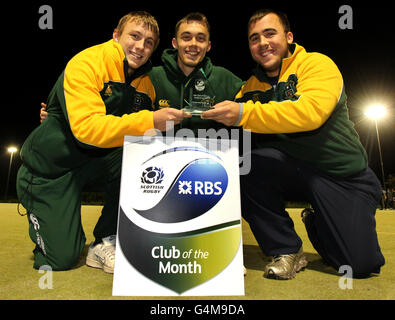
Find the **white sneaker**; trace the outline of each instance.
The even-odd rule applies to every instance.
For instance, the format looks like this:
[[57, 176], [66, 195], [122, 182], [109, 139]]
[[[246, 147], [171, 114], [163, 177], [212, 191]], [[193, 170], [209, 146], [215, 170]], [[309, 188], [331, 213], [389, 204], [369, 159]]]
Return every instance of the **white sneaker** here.
[[102, 239], [102, 243], [98, 244], [94, 246], [94, 242], [92, 242], [89, 248], [86, 260], [86, 265], [96, 268], [100, 268], [104, 270], [104, 272], [109, 273], [114, 273], [115, 253], [115, 244], [116, 236], [112, 235]]

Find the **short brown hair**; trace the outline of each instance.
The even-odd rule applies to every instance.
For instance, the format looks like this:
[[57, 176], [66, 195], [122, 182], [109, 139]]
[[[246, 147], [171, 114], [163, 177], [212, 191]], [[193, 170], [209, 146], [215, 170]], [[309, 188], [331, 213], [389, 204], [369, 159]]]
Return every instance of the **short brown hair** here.
[[176, 37], [181, 24], [184, 23], [188, 23], [192, 21], [196, 21], [206, 26], [207, 29], [210, 36], [210, 26], [207, 17], [203, 14], [198, 12], [194, 12], [188, 14], [180, 20], [177, 23], [175, 27], [175, 35]]
[[157, 20], [152, 15], [145, 11], [135, 11], [129, 13], [121, 18], [116, 29], [117, 29], [119, 34], [122, 34], [124, 28], [126, 24], [130, 21], [134, 21], [137, 23], [142, 23], [158, 36], [156, 41], [155, 48], [158, 46], [160, 38], [160, 34], [159, 27]]
[[257, 11], [256, 11], [251, 17], [248, 23], [248, 32], [249, 32], [251, 25], [255, 23], [267, 15], [271, 13], [272, 13], [278, 16], [280, 21], [283, 26], [285, 32], [287, 33], [291, 31], [290, 24], [287, 15], [283, 12], [271, 9], [262, 9]]

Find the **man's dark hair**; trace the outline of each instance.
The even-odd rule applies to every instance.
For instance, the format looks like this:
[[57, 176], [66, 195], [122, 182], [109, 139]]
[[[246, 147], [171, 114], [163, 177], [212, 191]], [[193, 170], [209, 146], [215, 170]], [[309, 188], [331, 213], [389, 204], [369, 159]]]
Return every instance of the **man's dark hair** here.
[[197, 12], [192, 12], [194, 13], [190, 13], [177, 22], [175, 29], [175, 35], [177, 38], [177, 34], [181, 24], [184, 23], [189, 23], [193, 21], [196, 21], [202, 24], [207, 27], [208, 32], [210, 35], [210, 26], [206, 17], [204, 14]]
[[248, 32], [249, 32], [251, 25], [256, 23], [257, 21], [261, 19], [267, 15], [272, 13], [277, 15], [278, 16], [280, 21], [283, 26], [286, 33], [290, 32], [290, 24], [288, 18], [286, 14], [280, 11], [271, 9], [262, 9], [257, 11], [251, 16], [251, 17], [248, 23]]

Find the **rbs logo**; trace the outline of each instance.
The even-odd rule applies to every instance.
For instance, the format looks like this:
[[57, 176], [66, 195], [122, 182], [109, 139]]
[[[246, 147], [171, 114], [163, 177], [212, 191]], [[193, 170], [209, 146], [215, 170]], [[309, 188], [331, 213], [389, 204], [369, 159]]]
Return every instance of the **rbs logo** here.
[[[149, 182], [161, 181], [164, 176], [163, 171], [166, 171], [167, 178], [172, 183], [161, 185], [155, 187], [164, 187], [163, 192], [156, 193], [162, 197], [153, 207], [142, 210], [135, 208], [136, 212], [145, 218], [156, 222], [169, 223], [175, 223], [189, 220], [200, 216], [212, 209], [222, 198], [226, 192], [228, 184], [228, 176], [226, 171], [222, 164], [217, 159], [203, 158], [196, 158], [186, 162], [179, 162], [179, 171], [173, 170], [172, 174], [165, 170], [153, 165], [144, 171], [144, 178], [149, 180]], [[171, 165], [175, 166], [174, 161]], [[178, 150], [184, 152], [185, 150]]]
[[214, 183], [210, 181], [193, 181], [179, 181], [178, 180], [179, 184], [178, 188], [179, 190], [179, 194], [183, 194], [185, 195], [189, 194], [200, 195], [221, 195], [222, 193], [222, 187], [221, 189], [222, 182], [219, 181]]

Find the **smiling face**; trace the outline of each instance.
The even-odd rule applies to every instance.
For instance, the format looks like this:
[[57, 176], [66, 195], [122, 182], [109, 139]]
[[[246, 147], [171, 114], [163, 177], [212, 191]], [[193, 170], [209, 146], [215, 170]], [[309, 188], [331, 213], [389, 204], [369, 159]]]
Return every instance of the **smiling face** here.
[[113, 39], [120, 44], [124, 52], [129, 67], [128, 71], [130, 75], [137, 69], [146, 63], [151, 56], [156, 46], [158, 39], [157, 35], [151, 30], [148, 25], [141, 22], [137, 22], [134, 20], [130, 20], [125, 25], [121, 33], [116, 28], [113, 34]]
[[174, 48], [178, 50], [178, 57], [177, 64], [184, 73], [185, 75], [189, 75], [194, 69], [204, 58], [206, 54], [211, 48], [211, 43], [209, 40], [209, 31], [205, 25], [197, 21], [182, 22], [175, 37], [172, 40], [172, 44]]
[[275, 13], [270, 13], [258, 20], [250, 26], [248, 35], [250, 52], [254, 60], [264, 68], [269, 77], [274, 77], [279, 75], [282, 59], [290, 56], [291, 54], [288, 47], [293, 41], [293, 34], [290, 32], [285, 32], [284, 27], [280, 21], [279, 17]]

